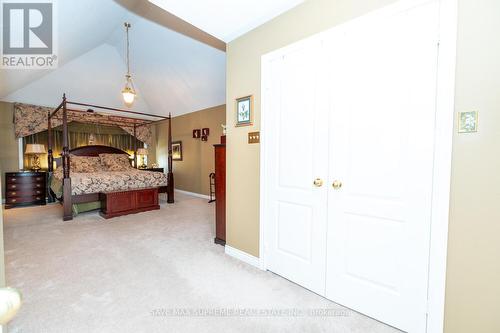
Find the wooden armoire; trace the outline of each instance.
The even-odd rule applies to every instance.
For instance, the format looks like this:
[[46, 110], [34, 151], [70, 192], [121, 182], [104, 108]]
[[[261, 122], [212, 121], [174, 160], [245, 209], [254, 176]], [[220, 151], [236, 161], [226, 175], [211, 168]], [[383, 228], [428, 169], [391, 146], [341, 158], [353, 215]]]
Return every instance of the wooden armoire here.
[[226, 194], [225, 196], [226, 188], [226, 136], [221, 136], [221, 143], [214, 145], [215, 149], [215, 186], [216, 208], [216, 236], [214, 240], [216, 244], [225, 245], [226, 241]]

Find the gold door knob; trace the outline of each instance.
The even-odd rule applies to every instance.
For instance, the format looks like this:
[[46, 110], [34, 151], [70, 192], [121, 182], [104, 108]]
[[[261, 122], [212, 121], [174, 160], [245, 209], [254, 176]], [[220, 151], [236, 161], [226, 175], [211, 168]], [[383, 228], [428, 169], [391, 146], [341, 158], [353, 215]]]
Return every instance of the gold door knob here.
[[319, 178], [315, 179], [313, 183], [315, 185], [313, 186], [320, 187], [323, 185], [323, 180]]
[[335, 180], [332, 185], [335, 190], [337, 190], [341, 189], [342, 185], [343, 185], [341, 181]]

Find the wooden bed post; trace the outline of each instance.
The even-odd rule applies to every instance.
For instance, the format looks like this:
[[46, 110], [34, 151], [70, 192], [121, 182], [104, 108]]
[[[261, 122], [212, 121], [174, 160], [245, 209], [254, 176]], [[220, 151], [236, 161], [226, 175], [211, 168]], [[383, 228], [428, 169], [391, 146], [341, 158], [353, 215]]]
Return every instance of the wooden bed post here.
[[63, 181], [63, 220], [68, 221], [73, 219], [72, 210], [72, 192], [71, 188], [70, 167], [69, 147], [68, 132], [67, 109], [67, 103], [66, 96], [64, 93], [63, 98], [63, 149], [62, 154], [63, 176], [64, 176]]
[[167, 193], [167, 203], [174, 203], [174, 178], [173, 173], [172, 140], [172, 118], [170, 113], [169, 112], [168, 127], [168, 172], [167, 176], [168, 180]]
[[[51, 113], [49, 110], [48, 115], [48, 159], [47, 157], [48, 165], [48, 176], [51, 177], [53, 172], [53, 163], [54, 159], [53, 158], [52, 139], [51, 118]], [[48, 202], [52, 204], [55, 200], [49, 187], [47, 190], [48, 196]], [[49, 181], [50, 177], [46, 180]]]
[[48, 172], [51, 173], [53, 172], [53, 159], [52, 140], [51, 120], [51, 113], [49, 110], [48, 115]]
[[134, 120], [133, 134], [134, 142], [134, 168], [137, 169], [138, 169], [137, 162], [137, 136], [136, 138], [137, 132], [136, 134], [137, 127]]

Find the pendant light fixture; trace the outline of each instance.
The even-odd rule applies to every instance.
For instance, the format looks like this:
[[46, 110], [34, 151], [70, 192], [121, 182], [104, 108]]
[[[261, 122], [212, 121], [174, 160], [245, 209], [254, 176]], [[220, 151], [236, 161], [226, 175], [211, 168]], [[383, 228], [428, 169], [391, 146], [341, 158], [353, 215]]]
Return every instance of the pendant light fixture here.
[[130, 51], [129, 34], [129, 30], [131, 27], [130, 23], [125, 22], [124, 26], [126, 30], [126, 56], [127, 66], [126, 83], [124, 89], [122, 90], [122, 94], [124, 102], [127, 107], [131, 107], [133, 104], [137, 95], [133, 84], [132, 77], [130, 73]]

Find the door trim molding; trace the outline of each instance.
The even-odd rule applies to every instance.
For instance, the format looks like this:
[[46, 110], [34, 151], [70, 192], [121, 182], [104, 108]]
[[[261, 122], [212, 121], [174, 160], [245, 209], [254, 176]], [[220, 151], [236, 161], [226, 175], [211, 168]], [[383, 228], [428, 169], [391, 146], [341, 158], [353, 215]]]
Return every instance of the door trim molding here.
[[431, 224], [429, 269], [428, 292], [428, 309], [427, 332], [444, 332], [447, 253], [451, 179], [452, 157], [452, 148], [455, 107], [455, 83], [458, 24], [458, 0], [440, 0], [440, 12], [439, 45], [436, 111], [435, 149], [433, 181], [433, 190]]
[[[448, 232], [452, 158], [452, 143], [454, 126], [456, 51], [458, 24], [458, 0], [438, 0], [440, 5], [439, 48], [437, 83], [436, 112], [435, 145], [433, 178], [431, 227], [429, 259], [427, 333], [443, 332], [444, 326], [445, 308], [446, 271]], [[261, 109], [260, 182], [259, 249], [259, 267], [267, 271], [265, 238], [266, 232], [266, 214], [268, 201], [266, 187], [269, 180], [267, 174], [268, 167], [267, 154], [267, 132], [274, 130], [268, 126], [269, 108], [267, 104], [266, 91], [269, 80], [267, 68], [270, 61], [285, 50], [294, 46], [295, 43], [262, 56], [261, 67], [262, 74], [261, 91], [262, 100]], [[338, 25], [324, 32], [311, 36], [307, 40], [321, 38], [330, 31], [337, 28], [367, 17], [375, 19], [405, 8], [409, 8], [434, 0], [401, 0], [396, 3]]]

